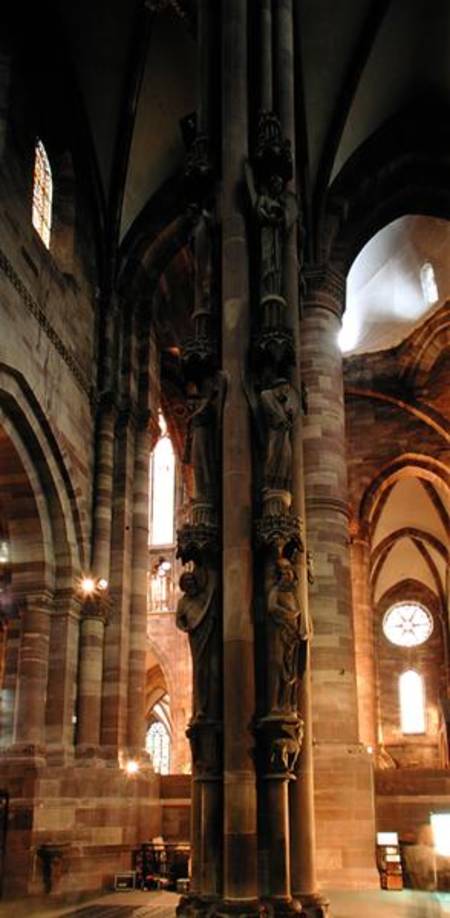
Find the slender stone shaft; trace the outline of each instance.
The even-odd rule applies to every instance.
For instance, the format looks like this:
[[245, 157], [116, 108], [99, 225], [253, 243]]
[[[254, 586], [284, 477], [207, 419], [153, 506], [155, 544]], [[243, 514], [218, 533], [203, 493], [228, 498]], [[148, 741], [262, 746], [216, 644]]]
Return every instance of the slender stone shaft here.
[[45, 741], [45, 716], [49, 659], [51, 595], [47, 593], [28, 596], [23, 613], [18, 667], [14, 733], [14, 742], [43, 745]]
[[94, 599], [86, 602], [82, 612], [80, 635], [80, 652], [78, 704], [77, 739], [78, 746], [98, 746], [100, 738], [101, 695], [103, 671], [103, 648], [105, 624], [105, 617]]
[[136, 436], [134, 476], [133, 483], [133, 548], [129, 659], [128, 690], [128, 749], [137, 754], [144, 748], [145, 740], [145, 672], [146, 650], [147, 605], [148, 547], [149, 462], [152, 436], [145, 418]]
[[126, 728], [128, 652], [129, 637], [132, 530], [132, 505], [135, 441], [135, 419], [125, 413], [120, 417], [116, 432], [117, 442], [117, 459], [115, 481], [114, 521], [111, 551], [112, 566], [111, 571], [111, 593], [113, 602], [105, 637], [104, 670], [101, 727], [101, 743], [105, 750], [109, 747], [108, 754], [114, 758], [127, 742]]
[[[307, 897], [317, 905], [317, 914], [321, 914], [317, 892], [316, 865], [316, 842], [312, 734], [312, 719], [310, 653], [308, 646], [303, 674], [299, 685], [298, 700], [298, 711], [305, 724], [301, 752], [296, 772], [296, 780], [290, 783], [289, 794], [290, 892], [303, 901]], [[296, 161], [295, 98], [294, 84], [295, 64], [295, 49], [294, 8], [291, 0], [282, 0], [277, 6], [277, 101], [283, 133], [291, 140], [294, 165], [293, 191], [297, 190], [295, 165]], [[299, 307], [298, 296], [298, 231], [295, 225], [287, 242], [285, 265], [285, 295], [291, 311], [297, 361], [295, 372], [295, 382], [299, 392], [301, 387]], [[303, 418], [299, 417], [294, 427], [293, 434], [293, 510], [305, 521], [305, 489], [303, 443]], [[309, 617], [306, 560], [306, 551], [299, 562], [300, 591], [303, 617]]]
[[95, 575], [109, 581], [111, 544], [113, 483], [114, 467], [114, 434], [117, 411], [112, 401], [109, 399], [104, 401], [100, 408], [97, 431], [97, 460], [95, 490], [93, 555], [92, 568]]
[[74, 729], [73, 720], [79, 652], [80, 610], [80, 601], [78, 596], [56, 595], [52, 614], [49, 663], [47, 711], [47, 742], [54, 761], [64, 761], [73, 756], [73, 741]]
[[249, 296], [248, 257], [244, 220], [238, 204], [238, 187], [242, 183], [244, 159], [247, 153], [247, 0], [231, 0], [223, 5], [222, 48], [223, 105], [222, 109], [223, 159], [222, 287], [223, 292], [222, 339], [223, 366], [228, 378], [223, 427], [223, 613], [224, 669], [224, 898], [231, 903], [249, 909], [257, 897], [256, 863], [256, 786], [249, 731], [255, 708], [252, 611], [251, 496], [251, 460], [249, 411], [242, 382], [246, 364], [249, 339]]
[[272, 50], [272, 0], [261, 0], [261, 55], [260, 59], [261, 81], [261, 111], [271, 111], [273, 106], [273, 73]]
[[193, 898], [200, 895], [202, 885], [201, 866], [203, 853], [202, 848], [201, 801], [202, 803], [202, 785], [200, 780], [193, 774], [191, 789], [191, 867], [190, 896]]
[[210, 56], [210, 7], [209, 0], [198, 0], [197, 7], [198, 62], [197, 67], [197, 129], [198, 133], [207, 132], [209, 128], [210, 114], [211, 79]]
[[370, 546], [368, 540], [359, 536], [353, 536], [351, 543], [351, 560], [354, 628], [356, 653], [355, 657], [358, 694], [358, 704], [360, 741], [367, 745], [374, 747], [376, 743], [376, 698], [375, 655], [372, 607], [370, 589]]

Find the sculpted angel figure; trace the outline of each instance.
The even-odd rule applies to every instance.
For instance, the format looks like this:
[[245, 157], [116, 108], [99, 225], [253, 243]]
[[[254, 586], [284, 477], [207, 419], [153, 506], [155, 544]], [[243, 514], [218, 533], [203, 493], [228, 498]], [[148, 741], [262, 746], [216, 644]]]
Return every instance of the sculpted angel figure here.
[[180, 587], [184, 594], [178, 602], [176, 613], [176, 626], [188, 634], [193, 664], [193, 714], [196, 719], [203, 719], [209, 715], [214, 715], [218, 704], [220, 684], [219, 657], [217, 642], [217, 618], [215, 605], [216, 583], [217, 578], [215, 572], [197, 564], [194, 570], [184, 572], [180, 578]]
[[281, 176], [275, 174], [270, 176], [265, 185], [261, 184], [260, 188], [256, 190], [253, 171], [248, 161], [245, 165], [245, 176], [254, 213], [260, 228], [260, 293], [261, 299], [272, 294], [278, 296], [282, 296], [282, 284], [284, 244], [287, 234], [297, 218], [298, 210], [295, 195], [291, 192], [285, 190], [285, 183]]
[[290, 490], [292, 477], [292, 445], [291, 441], [293, 424], [298, 411], [298, 395], [293, 386], [287, 380], [281, 379], [275, 381], [271, 387], [262, 390], [260, 394], [260, 403], [267, 428], [264, 467], [264, 486], [270, 488]]
[[190, 417], [183, 461], [193, 465], [195, 488], [195, 499], [210, 501], [215, 500], [218, 463], [218, 440], [219, 422], [225, 391], [225, 383], [223, 375], [219, 373], [213, 378], [207, 378], [201, 385], [191, 384], [188, 396], [188, 405], [190, 412]]
[[281, 557], [276, 560], [275, 571], [275, 580], [269, 588], [267, 596], [268, 654], [268, 708], [270, 712], [285, 712], [295, 710], [297, 705], [296, 698], [296, 689], [299, 676], [299, 658], [301, 643], [308, 638], [306, 623], [303, 617], [297, 595], [297, 577], [292, 563], [286, 558]]

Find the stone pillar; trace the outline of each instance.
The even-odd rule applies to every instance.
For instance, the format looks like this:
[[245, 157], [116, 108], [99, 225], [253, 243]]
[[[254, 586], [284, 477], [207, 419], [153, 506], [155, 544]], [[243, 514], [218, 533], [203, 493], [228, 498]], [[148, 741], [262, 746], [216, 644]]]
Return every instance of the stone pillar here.
[[75, 698], [79, 651], [80, 609], [80, 598], [63, 591], [55, 596], [51, 625], [47, 712], [47, 761], [56, 764], [64, 764], [73, 760]]
[[255, 773], [251, 750], [252, 743], [249, 731], [255, 708], [253, 616], [252, 609], [252, 557], [251, 534], [252, 519], [250, 419], [242, 381], [247, 361], [250, 327], [248, 257], [244, 218], [238, 202], [237, 189], [242, 184], [244, 162], [247, 152], [247, 0], [231, 0], [222, 6], [222, 73], [223, 87], [222, 110], [223, 178], [222, 259], [222, 359], [228, 382], [223, 423], [223, 632], [224, 690], [224, 907], [239, 911], [240, 915], [251, 914], [257, 907], [257, 818]]
[[345, 278], [329, 266], [309, 269], [306, 273], [307, 288], [301, 329], [302, 377], [306, 385], [308, 410], [304, 422], [304, 441], [307, 543], [314, 559], [315, 580], [310, 590], [310, 607], [315, 637], [312, 643], [313, 701], [315, 747], [316, 798], [319, 879], [331, 886], [376, 885], [378, 880], [374, 865], [374, 816], [372, 762], [364, 747], [359, 744], [350, 576], [347, 479], [342, 360], [337, 341], [345, 294]]
[[376, 686], [375, 663], [374, 628], [370, 580], [370, 545], [368, 539], [358, 532], [351, 536], [351, 565], [353, 608], [353, 625], [354, 629], [356, 676], [358, 704], [359, 740], [365, 745], [375, 750], [377, 740], [376, 719]]
[[149, 463], [151, 447], [150, 418], [147, 412], [138, 420], [134, 459], [132, 525], [133, 529], [132, 544], [131, 597], [128, 678], [128, 753], [134, 757], [141, 755], [145, 745], [145, 677], [147, 622], [147, 601], [149, 556], [148, 549], [149, 487]]
[[84, 599], [82, 608], [80, 634], [80, 657], [78, 683], [77, 746], [77, 755], [96, 755], [100, 741], [101, 698], [103, 671], [103, 655], [104, 635], [107, 612], [107, 602], [98, 592]]
[[271, 111], [273, 107], [273, 77], [272, 54], [272, 0], [261, 0], [261, 12], [260, 19], [261, 41], [260, 67], [261, 91], [261, 103], [260, 107], [262, 111]]
[[52, 595], [47, 592], [27, 596], [23, 609], [17, 680], [16, 702], [14, 724], [14, 744], [18, 752], [22, 746], [29, 747], [25, 750], [41, 756], [45, 751], [45, 720], [49, 658], [50, 632], [50, 616], [52, 605]]
[[114, 474], [114, 440], [117, 409], [111, 393], [105, 393], [101, 400], [98, 411], [96, 450], [96, 465], [94, 515], [94, 531], [92, 561], [92, 571], [95, 576], [104, 579], [109, 582], [110, 568], [112, 513]]
[[114, 480], [114, 490], [113, 524], [111, 539], [111, 557], [110, 590], [112, 602], [105, 637], [101, 727], [102, 755], [116, 762], [120, 750], [128, 743], [127, 728], [127, 692], [131, 581], [131, 558], [133, 531], [133, 489], [135, 438], [135, 417], [130, 411], [124, 411], [119, 414], [115, 432], [117, 456]]

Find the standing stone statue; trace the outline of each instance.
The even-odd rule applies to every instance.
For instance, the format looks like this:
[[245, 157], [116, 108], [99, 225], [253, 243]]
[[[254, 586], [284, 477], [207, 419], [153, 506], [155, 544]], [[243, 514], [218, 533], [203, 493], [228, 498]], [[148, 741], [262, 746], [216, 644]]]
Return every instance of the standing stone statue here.
[[208, 377], [198, 384], [194, 383], [189, 384], [188, 403], [190, 414], [185, 450], [183, 461], [193, 466], [195, 489], [195, 499], [213, 503], [216, 496], [219, 454], [218, 443], [219, 418], [222, 408], [224, 393], [224, 378], [220, 373], [212, 377]]
[[297, 594], [297, 577], [292, 563], [286, 558], [280, 556], [275, 563], [275, 580], [269, 587], [267, 595], [268, 682], [268, 709], [270, 713], [284, 713], [295, 711], [297, 707], [296, 689], [299, 676], [299, 658], [301, 642], [307, 639], [306, 623], [304, 622]]
[[217, 576], [213, 570], [197, 565], [194, 570], [184, 572], [180, 579], [180, 587], [184, 594], [178, 602], [176, 613], [177, 628], [188, 633], [193, 663], [193, 713], [195, 721], [210, 716], [214, 717], [217, 711], [220, 687], [220, 669], [217, 628], [216, 595]]
[[268, 177], [265, 184], [261, 184], [260, 189], [256, 190], [253, 171], [249, 163], [245, 164], [245, 172], [247, 184], [254, 213], [259, 226], [260, 236], [260, 295], [261, 299], [271, 295], [282, 297], [283, 258], [285, 238], [295, 221], [298, 213], [296, 200], [294, 194], [285, 190], [285, 183], [281, 176], [274, 174]]
[[265, 455], [263, 470], [263, 484], [264, 488], [291, 490], [292, 472], [292, 445], [291, 441], [293, 424], [298, 410], [298, 398], [295, 388], [286, 380], [281, 379], [275, 381], [271, 387], [263, 389], [260, 394], [260, 401], [266, 426]]

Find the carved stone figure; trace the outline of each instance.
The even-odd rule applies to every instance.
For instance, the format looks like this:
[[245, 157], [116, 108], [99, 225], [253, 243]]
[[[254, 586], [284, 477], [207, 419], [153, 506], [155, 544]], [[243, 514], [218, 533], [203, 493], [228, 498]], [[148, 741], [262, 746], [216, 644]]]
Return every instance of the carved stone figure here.
[[276, 561], [275, 582], [270, 586], [267, 595], [268, 678], [268, 711], [273, 712], [287, 712], [296, 710], [296, 690], [299, 673], [299, 656], [301, 643], [307, 636], [297, 595], [297, 577], [293, 566], [287, 558], [281, 557]]
[[292, 454], [291, 435], [293, 423], [298, 410], [298, 398], [295, 390], [285, 379], [275, 381], [274, 385], [261, 391], [260, 396], [260, 402], [265, 420], [267, 430], [263, 478], [263, 486], [267, 488], [290, 490], [292, 475]]
[[270, 296], [282, 296], [283, 256], [285, 239], [297, 216], [297, 206], [295, 196], [291, 193], [284, 190], [285, 186], [283, 178], [276, 174], [269, 176], [264, 184], [257, 190], [255, 186], [254, 176], [251, 167], [248, 162], [245, 167], [246, 180], [252, 205], [260, 230], [260, 299]]
[[188, 402], [188, 407], [191, 413], [189, 421], [185, 452], [183, 461], [192, 464], [194, 473], [195, 491], [195, 498], [207, 502], [214, 502], [217, 488], [218, 452], [217, 444], [219, 419], [222, 408], [224, 393], [224, 379], [220, 373], [214, 377], [205, 379], [202, 383], [189, 385]]
[[217, 636], [216, 591], [217, 577], [213, 570], [197, 565], [193, 571], [184, 572], [180, 579], [180, 587], [184, 594], [177, 604], [176, 619], [177, 627], [188, 633], [193, 663], [193, 712], [195, 720], [202, 719], [216, 714], [220, 687], [219, 654]]

